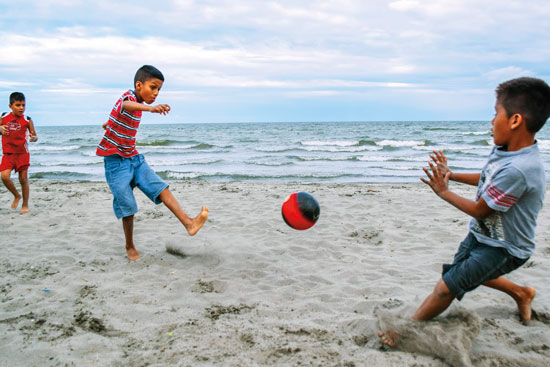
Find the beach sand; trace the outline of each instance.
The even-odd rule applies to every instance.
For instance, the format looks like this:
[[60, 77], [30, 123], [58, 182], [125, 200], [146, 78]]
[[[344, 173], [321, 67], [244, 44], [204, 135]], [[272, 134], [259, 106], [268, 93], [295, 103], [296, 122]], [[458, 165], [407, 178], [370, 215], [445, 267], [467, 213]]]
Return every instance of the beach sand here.
[[[469, 218], [435, 196], [425, 184], [363, 184], [223, 183], [191, 182], [171, 183], [171, 189], [190, 216], [195, 216], [205, 204], [211, 211], [205, 227], [194, 237], [190, 237], [165, 206], [153, 204], [136, 189], [140, 209], [135, 221], [135, 243], [143, 258], [131, 263], [125, 256], [122, 224], [113, 216], [111, 195], [106, 183], [31, 181], [31, 213], [24, 215], [10, 209], [11, 197], [4, 187], [0, 187], [0, 366], [465, 366], [548, 366], [550, 359], [550, 288], [547, 277], [550, 266], [550, 203], [548, 197], [539, 219], [536, 253], [525, 266], [509, 275], [510, 280], [535, 287], [538, 292], [533, 304], [537, 316], [528, 327], [521, 324], [512, 298], [484, 286], [466, 295], [462, 302], [455, 301], [448, 311], [429, 323], [410, 323], [408, 318], [440, 278], [441, 264], [451, 261], [460, 241], [466, 236]], [[295, 191], [310, 191], [321, 204], [321, 217], [314, 227], [303, 232], [290, 229], [282, 220], [280, 210], [286, 196]], [[412, 336], [395, 351], [382, 346], [375, 333], [388, 325], [402, 327]], [[476, 188], [452, 184], [453, 190], [473, 199]]]

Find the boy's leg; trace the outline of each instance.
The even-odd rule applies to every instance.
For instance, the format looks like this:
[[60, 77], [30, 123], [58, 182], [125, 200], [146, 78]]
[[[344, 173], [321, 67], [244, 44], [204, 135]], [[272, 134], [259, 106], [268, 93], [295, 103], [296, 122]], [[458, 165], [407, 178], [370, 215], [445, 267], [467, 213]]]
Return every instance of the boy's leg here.
[[21, 211], [21, 215], [29, 212], [29, 206], [28, 208], [29, 200], [29, 187], [27, 169], [24, 170], [19, 172], [19, 181], [21, 185], [22, 194], [23, 202]]
[[[443, 265], [443, 276], [446, 276], [450, 283], [446, 283], [442, 277], [436, 284], [431, 294], [426, 297], [413, 316], [413, 320], [422, 321], [428, 320], [440, 314], [448, 308], [456, 296], [451, 293], [448, 284], [455, 285], [455, 291], [459, 291], [455, 283], [459, 280], [464, 278], [464, 273], [468, 273], [468, 268], [463, 266], [470, 257], [470, 253], [475, 246], [475, 239], [473, 235], [468, 235], [464, 241], [462, 241], [456, 254], [453, 262], [453, 266]], [[390, 331], [385, 331], [385, 333], [379, 331], [378, 335], [383, 343], [391, 347], [395, 346], [398, 342], [399, 337]], [[454, 273], [454, 276], [449, 277], [450, 273]], [[464, 294], [461, 292], [456, 292], [456, 294]]]
[[14, 199], [11, 205], [11, 209], [16, 209], [21, 198], [20, 194], [17, 190], [13, 182], [10, 177], [11, 173], [11, 169], [6, 169], [1, 172], [1, 178], [3, 183], [10, 192], [14, 195]]
[[113, 195], [113, 210], [117, 218], [122, 220], [123, 229], [125, 237], [125, 244], [127, 255], [130, 260], [135, 260], [141, 257], [135, 248], [133, 237], [134, 215], [138, 210], [137, 203], [133, 194], [133, 188], [132, 181], [134, 172], [131, 162], [131, 158], [123, 158], [117, 155], [104, 157], [105, 172], [106, 180]]
[[[502, 275], [510, 272], [522, 265], [526, 260], [514, 258], [503, 249], [479, 244], [470, 248], [467, 239], [461, 245], [457, 254], [460, 261], [454, 262], [452, 266], [444, 265], [445, 272], [443, 277], [437, 284], [432, 294], [428, 296], [413, 316], [413, 320], [429, 320], [444, 311], [456, 296], [460, 300], [464, 292], [472, 290], [481, 284], [504, 292], [511, 296], [516, 302], [523, 322], [528, 323], [531, 318], [531, 303], [537, 292], [531, 287], [522, 287], [506, 279]], [[391, 332], [378, 334], [383, 342], [390, 346], [395, 346], [398, 338]], [[460, 259], [463, 254], [460, 250], [469, 248], [468, 255], [464, 260]], [[452, 294], [449, 286], [454, 290]], [[482, 279], [493, 279], [488, 281]]]
[[123, 228], [125, 237], [127, 257], [131, 260], [137, 260], [141, 256], [135, 247], [133, 240], [134, 214], [127, 217], [123, 217], [122, 220]]
[[522, 322], [527, 323], [531, 320], [531, 315], [532, 314], [531, 305], [532, 301], [536, 294], [535, 288], [521, 286], [516, 284], [502, 276], [501, 277], [483, 283], [483, 285], [503, 292], [511, 296], [516, 301]]
[[435, 286], [433, 291], [423, 302], [419, 307], [413, 316], [413, 319], [419, 321], [426, 321], [431, 319], [437, 316], [447, 309], [455, 298], [451, 293], [449, 289], [443, 280], [444, 279], [440, 279]]
[[[441, 278], [436, 284], [432, 293], [426, 297], [413, 316], [413, 320], [420, 321], [427, 321], [437, 316], [447, 309], [455, 298], [451, 293], [444, 281]], [[397, 336], [389, 330], [385, 332], [379, 332], [378, 335], [383, 343], [393, 348], [399, 341]]]
[[142, 155], [138, 155], [135, 160], [136, 164], [135, 182], [137, 187], [154, 202], [157, 204], [164, 203], [181, 222], [191, 236], [195, 235], [205, 223], [208, 217], [208, 208], [203, 206], [200, 213], [195, 218], [191, 218], [185, 213], [176, 199], [168, 188], [168, 184], [161, 179], [152, 169], [147, 163]]
[[185, 213], [176, 199], [168, 188], [166, 188], [160, 193], [159, 198], [181, 222], [187, 230], [191, 236], [195, 235], [205, 223], [208, 217], [208, 208], [203, 206], [200, 213], [195, 218], [191, 218]]

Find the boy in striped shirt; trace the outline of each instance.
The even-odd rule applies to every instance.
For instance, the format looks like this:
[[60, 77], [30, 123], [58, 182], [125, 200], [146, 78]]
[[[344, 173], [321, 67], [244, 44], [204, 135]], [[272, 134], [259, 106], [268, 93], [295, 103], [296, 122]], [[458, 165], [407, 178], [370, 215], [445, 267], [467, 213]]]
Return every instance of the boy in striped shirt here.
[[134, 80], [135, 90], [129, 90], [120, 97], [113, 108], [108, 121], [102, 126], [106, 131], [96, 151], [97, 155], [104, 157], [104, 161], [106, 180], [113, 195], [113, 207], [116, 217], [122, 220], [125, 237], [127, 257], [131, 260], [136, 260], [141, 256], [136, 249], [133, 240], [133, 233], [134, 215], [138, 210], [133, 190], [136, 186], [151, 200], [156, 204], [164, 203], [180, 221], [191, 236], [195, 235], [208, 219], [208, 208], [203, 206], [201, 212], [194, 218], [190, 218], [183, 210], [169, 189], [168, 184], [161, 179], [149, 166], [142, 155], [137, 152], [135, 138], [140, 122], [143, 111], [166, 115], [170, 110], [170, 106], [166, 104], [151, 105], [157, 97], [164, 82], [164, 77], [158, 69], [150, 65], [143, 65], [136, 73]]
[[[468, 235], [460, 245], [452, 264], [443, 265], [442, 277], [437, 283], [432, 293], [426, 298], [413, 315], [413, 320], [421, 321], [430, 320], [447, 309], [455, 298], [461, 300], [466, 293], [482, 285], [504, 292], [513, 298], [518, 308], [520, 320], [526, 325], [532, 318], [531, 304], [536, 294], [535, 288], [527, 286], [521, 286], [503, 277], [526, 263], [535, 250], [535, 233], [537, 216], [543, 204], [546, 186], [544, 170], [535, 135], [544, 125], [550, 114], [550, 88], [543, 80], [525, 77], [511, 80], [500, 84], [496, 91], [495, 115], [492, 121], [492, 133], [494, 146], [481, 173], [454, 173], [447, 165], [447, 157], [440, 151], [435, 151], [431, 156], [430, 168], [423, 168], [428, 179], [420, 178], [441, 198], [472, 217]], [[448, 186], [449, 180], [477, 186], [476, 200], [466, 199], [452, 192]], [[385, 344], [394, 347], [400, 338], [390, 330], [379, 334]]]

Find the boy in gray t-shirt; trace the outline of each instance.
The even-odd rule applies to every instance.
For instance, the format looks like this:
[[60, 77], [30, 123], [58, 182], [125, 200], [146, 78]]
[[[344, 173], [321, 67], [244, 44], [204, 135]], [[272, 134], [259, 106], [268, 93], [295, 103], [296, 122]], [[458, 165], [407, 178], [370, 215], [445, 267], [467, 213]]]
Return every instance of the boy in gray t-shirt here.
[[480, 243], [495, 247], [502, 247], [513, 256], [523, 259], [529, 258], [535, 250], [535, 245], [534, 241], [537, 215], [542, 207], [545, 194], [545, 181], [544, 170], [537, 143], [516, 151], [507, 151], [494, 147], [482, 172], [476, 197], [477, 202], [481, 197], [495, 212], [484, 219], [471, 219], [470, 231]]
[[[443, 274], [430, 295], [426, 298], [413, 315], [414, 320], [422, 321], [429, 320], [446, 310], [455, 298], [460, 300], [465, 293], [483, 285], [505, 292], [516, 301], [521, 319], [525, 324], [531, 320], [531, 305], [536, 293], [534, 288], [515, 284], [503, 276], [524, 264], [534, 251], [536, 220], [543, 203], [545, 192], [544, 170], [535, 137], [550, 115], [550, 88], [543, 80], [532, 78], [518, 78], [500, 84], [496, 91], [495, 115], [492, 121], [492, 134], [495, 145], [482, 172], [477, 174], [462, 174], [452, 172], [447, 165], [447, 157], [440, 151], [434, 151], [428, 168], [423, 168], [427, 178], [420, 178], [441, 198], [472, 217], [469, 233], [455, 255], [453, 263], [443, 265]], [[479, 186], [475, 201], [464, 198], [449, 190], [448, 184], [449, 180]], [[400, 337], [389, 331], [378, 333], [383, 343], [394, 347]]]

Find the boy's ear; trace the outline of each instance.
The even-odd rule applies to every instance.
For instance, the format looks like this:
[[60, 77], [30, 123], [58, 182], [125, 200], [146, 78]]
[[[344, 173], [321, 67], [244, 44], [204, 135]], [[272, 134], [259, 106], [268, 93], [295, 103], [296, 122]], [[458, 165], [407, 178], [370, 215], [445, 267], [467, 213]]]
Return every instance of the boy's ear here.
[[525, 121], [522, 115], [518, 113], [516, 113], [511, 116], [509, 120], [511, 130], [512, 129], [516, 129], [526, 122]]
[[135, 84], [135, 88], [136, 90], [141, 89], [141, 88], [143, 85], [144, 84], [140, 81], [137, 81]]

